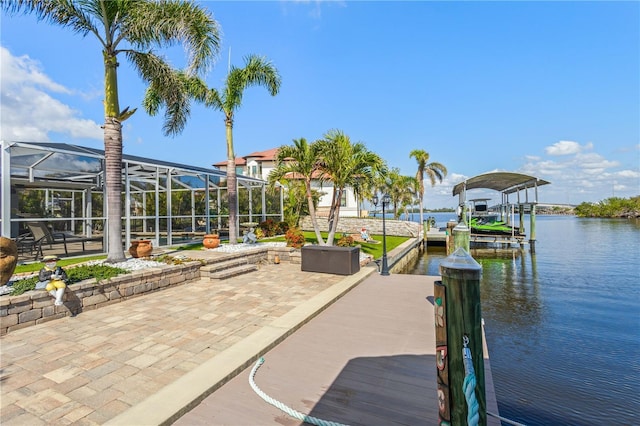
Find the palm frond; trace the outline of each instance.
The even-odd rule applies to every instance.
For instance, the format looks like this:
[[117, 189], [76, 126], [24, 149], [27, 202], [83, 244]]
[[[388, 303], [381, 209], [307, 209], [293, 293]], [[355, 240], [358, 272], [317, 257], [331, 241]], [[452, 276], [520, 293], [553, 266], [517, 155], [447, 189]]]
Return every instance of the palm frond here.
[[153, 46], [168, 47], [180, 43], [185, 46], [188, 57], [186, 71], [190, 75], [208, 71], [217, 58], [221, 43], [219, 26], [209, 11], [192, 2], [176, 0], [162, 0], [153, 2], [145, 1], [130, 2], [131, 10], [123, 20], [121, 32], [126, 35], [126, 39], [139, 50], [146, 50]]
[[94, 12], [93, 8], [99, 2], [95, 1], [74, 2], [67, 0], [52, 1], [40, 0], [17, 0], [15, 1], [4, 1], [0, 2], [0, 7], [10, 14], [35, 14], [38, 20], [59, 25], [63, 27], [68, 27], [80, 35], [85, 36], [90, 32], [95, 34], [105, 44], [98, 30], [99, 26], [97, 25], [100, 21], [100, 15]]

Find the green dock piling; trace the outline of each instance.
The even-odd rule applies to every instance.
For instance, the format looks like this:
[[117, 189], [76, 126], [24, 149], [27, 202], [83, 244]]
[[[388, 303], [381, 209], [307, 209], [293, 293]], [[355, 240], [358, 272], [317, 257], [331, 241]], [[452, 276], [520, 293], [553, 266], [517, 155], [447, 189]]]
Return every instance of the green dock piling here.
[[[444, 397], [448, 392], [447, 409], [440, 409], [441, 413], [450, 414], [450, 425], [467, 425], [467, 404], [463, 390], [463, 385], [466, 374], [463, 359], [463, 340], [465, 336], [470, 340], [468, 346], [471, 351], [476, 380], [475, 397], [478, 405], [479, 425], [486, 425], [486, 403], [481, 305], [480, 298], [480, 282], [482, 267], [462, 248], [458, 248], [440, 264], [441, 282], [437, 282], [433, 292], [445, 301], [443, 305], [443, 318], [440, 322], [436, 296], [436, 337], [437, 353], [446, 354], [447, 375], [438, 372], [439, 388], [443, 390], [439, 397]], [[442, 338], [442, 329], [438, 330], [440, 324], [445, 324], [446, 338]], [[442, 290], [443, 286], [446, 297], [442, 297]], [[447, 421], [441, 414], [441, 420]], [[444, 377], [449, 380], [444, 384]]]

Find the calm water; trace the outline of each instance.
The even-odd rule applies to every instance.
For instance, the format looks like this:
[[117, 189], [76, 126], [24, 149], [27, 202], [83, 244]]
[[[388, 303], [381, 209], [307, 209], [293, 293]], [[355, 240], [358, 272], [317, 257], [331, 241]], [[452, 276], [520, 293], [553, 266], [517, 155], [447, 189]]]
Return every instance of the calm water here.
[[[482, 266], [482, 309], [485, 322], [493, 375], [501, 416], [530, 425], [640, 425], [640, 220], [583, 219], [564, 216], [536, 216], [536, 251], [533, 255], [526, 245], [524, 249], [496, 250], [472, 250], [472, 255]], [[411, 269], [413, 274], [439, 275], [438, 265], [445, 256], [444, 250], [430, 249]], [[452, 214], [432, 214], [438, 221], [438, 226], [444, 226]]]

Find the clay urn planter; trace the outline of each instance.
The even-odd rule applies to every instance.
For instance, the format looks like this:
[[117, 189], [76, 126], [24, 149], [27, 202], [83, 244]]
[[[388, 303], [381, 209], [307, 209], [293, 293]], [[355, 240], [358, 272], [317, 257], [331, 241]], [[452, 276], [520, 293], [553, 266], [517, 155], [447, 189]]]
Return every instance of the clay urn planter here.
[[16, 242], [6, 237], [0, 237], [0, 286], [5, 285], [10, 279], [15, 269], [18, 259], [18, 252]]
[[153, 248], [152, 244], [150, 240], [132, 240], [131, 245], [129, 249], [129, 253], [135, 258], [141, 258], [148, 257], [151, 255]]
[[219, 236], [218, 234], [205, 234], [203, 238], [203, 246], [208, 249], [216, 248], [219, 247], [220, 243]]

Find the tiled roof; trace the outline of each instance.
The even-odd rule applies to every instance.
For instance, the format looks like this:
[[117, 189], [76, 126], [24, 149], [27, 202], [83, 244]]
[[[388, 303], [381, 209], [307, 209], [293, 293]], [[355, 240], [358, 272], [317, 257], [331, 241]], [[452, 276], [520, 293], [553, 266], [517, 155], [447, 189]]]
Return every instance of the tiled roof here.
[[[236, 166], [242, 165], [246, 165], [246, 160], [242, 157], [237, 157], [236, 156], [235, 161]], [[225, 160], [215, 163], [213, 163], [213, 166], [218, 167], [226, 167], [227, 165], [227, 160]]]
[[279, 148], [273, 148], [268, 150], [257, 152], [252, 153], [243, 157], [244, 159], [251, 158], [255, 158], [256, 160], [267, 161], [274, 161], [276, 157]]
[[[254, 159], [257, 161], [273, 161], [275, 160], [278, 148], [273, 148], [268, 150], [255, 152], [252, 153], [243, 157], [236, 157], [235, 162], [237, 166], [243, 166], [247, 164], [247, 159]], [[220, 167], [226, 167], [227, 163], [227, 159], [213, 164], [213, 166]]]

